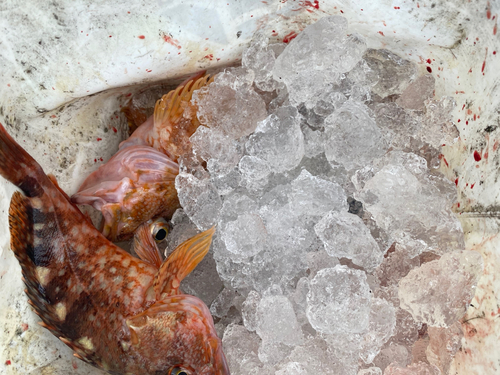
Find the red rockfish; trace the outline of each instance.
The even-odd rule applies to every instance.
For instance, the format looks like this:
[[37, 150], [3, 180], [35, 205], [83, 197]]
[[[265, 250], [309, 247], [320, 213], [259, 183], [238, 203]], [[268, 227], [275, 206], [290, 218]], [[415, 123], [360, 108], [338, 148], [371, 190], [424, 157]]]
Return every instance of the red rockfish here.
[[22, 190], [13, 194], [9, 211], [9, 224], [11, 236], [11, 247], [21, 266], [29, 302], [43, 321], [39, 323], [75, 351], [75, 356], [112, 374], [227, 375], [229, 371], [209, 310], [199, 298], [180, 293], [179, 286], [182, 279], [192, 271], [209, 250], [214, 228], [199, 234], [179, 246], [166, 260], [162, 262], [156, 245], [138, 241], [136, 251], [142, 259], [137, 258], [124, 251], [105, 238], [79, 210], [59, 187], [54, 177], [46, 175], [40, 166], [0, 125], [0, 174]]
[[77, 192], [71, 198], [74, 203], [91, 205], [102, 212], [104, 220], [102, 232], [108, 239], [115, 241], [131, 237], [137, 228], [146, 221], [159, 217], [170, 218], [180, 206], [175, 188], [175, 178], [179, 171], [177, 161], [179, 156], [187, 152], [190, 146], [189, 138], [196, 130], [200, 124], [196, 116], [196, 108], [190, 101], [194, 91], [212, 82], [213, 78], [201, 72], [184, 82], [176, 89], [163, 96], [156, 104], [154, 113], [148, 120], [138, 127], [130, 137], [120, 144], [118, 152], [107, 162], [87, 177]]

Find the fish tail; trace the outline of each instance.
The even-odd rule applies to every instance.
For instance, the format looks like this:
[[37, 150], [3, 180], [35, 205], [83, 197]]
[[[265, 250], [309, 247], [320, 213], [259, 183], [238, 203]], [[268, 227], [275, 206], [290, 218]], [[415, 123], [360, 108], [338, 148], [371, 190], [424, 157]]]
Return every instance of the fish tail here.
[[0, 175], [21, 189], [27, 197], [38, 197], [42, 195], [44, 191], [41, 184], [47, 177], [38, 163], [8, 134], [4, 127], [0, 123]]

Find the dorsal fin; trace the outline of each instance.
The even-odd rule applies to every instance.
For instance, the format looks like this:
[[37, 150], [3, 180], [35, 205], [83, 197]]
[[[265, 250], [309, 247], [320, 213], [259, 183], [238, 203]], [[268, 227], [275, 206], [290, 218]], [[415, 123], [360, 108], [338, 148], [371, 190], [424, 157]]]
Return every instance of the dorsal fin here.
[[180, 283], [201, 261], [208, 252], [212, 241], [212, 237], [215, 231], [215, 226], [208, 230], [200, 233], [178, 246], [162, 264], [155, 278], [154, 287], [157, 300], [161, 299], [162, 294], [172, 295], [179, 294], [179, 287]]
[[155, 241], [153, 238], [150, 228], [152, 224], [150, 219], [147, 222], [138, 227], [135, 233], [134, 238], [133, 247], [139, 258], [155, 266], [159, 269], [162, 263], [162, 259], [159, 251]]

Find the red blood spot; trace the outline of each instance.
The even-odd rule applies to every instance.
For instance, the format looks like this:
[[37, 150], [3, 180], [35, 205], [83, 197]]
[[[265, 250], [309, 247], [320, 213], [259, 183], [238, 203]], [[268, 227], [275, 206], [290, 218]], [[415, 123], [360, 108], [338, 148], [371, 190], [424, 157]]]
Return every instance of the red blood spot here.
[[341, 10], [339, 11], [343, 14], [344, 13], [343, 10]]
[[401, 8], [398, 6], [394, 6], [394, 10], [395, 9], [397, 10]]
[[493, 55], [496, 55], [496, 51], [493, 51]]
[[111, 38], [113, 36], [111, 35], [108, 37]]
[[94, 159], [95, 164], [97, 161], [97, 159]]
[[11, 361], [9, 360], [8, 359], [5, 363], [5, 365], [11, 365]]
[[138, 36], [139, 39], [145, 39], [145, 36], [143, 35]]
[[425, 61], [429, 64], [431, 64], [431, 59], [430, 58]]
[[439, 154], [438, 158], [442, 160], [443, 160], [447, 167], [449, 167], [449, 165], [443, 154]]
[[294, 31], [292, 31], [283, 38], [283, 43], [288, 43], [292, 40], [297, 37], [298, 34]]
[[128, 97], [129, 97], [133, 94], [131, 93], [130, 93], [125, 96]]
[[463, 104], [462, 111], [465, 107], [465, 104]]
[[497, 31], [497, 23], [495, 23], [495, 25], [493, 29], [493, 35], [496, 35]]
[[101, 141], [103, 139], [101, 138], [97, 138], [97, 141]]
[[476, 121], [476, 114], [474, 114], [473, 119], [474, 117], [474, 121]]
[[53, 90], [56, 90], [54, 89], [56, 88], [52, 87]]
[[484, 72], [485, 67], [485, 63], [487, 62], [483, 61], [481, 72]]
[[116, 133], [117, 133], [117, 129], [114, 127], [112, 127], [113, 132]]
[[49, 117], [53, 118], [56, 118], [56, 115], [52, 115]]
[[459, 209], [460, 207], [460, 203], [458, 201], [457, 206]]
[[490, 19], [491, 19], [491, 9], [488, 7], [486, 14], [487, 18]]
[[458, 119], [457, 122], [460, 123], [461, 121], [461, 119]]
[[6, 85], [9, 87], [12, 85], [8, 84]]
[[27, 331], [29, 327], [29, 326], [27, 323], [23, 323], [22, 322], [21, 327], [23, 331]]
[[427, 67], [426, 70], [430, 73], [432, 73], [432, 68], [431, 67]]
[[78, 368], [78, 364], [77, 364], [76, 360], [73, 359], [72, 362], [72, 366], [75, 370], [76, 369]]
[[488, 151], [485, 151], [484, 155], [483, 153], [483, 158], [486, 159], [488, 159], [489, 153], [488, 155]]
[[466, 125], [468, 125], [468, 119], [466, 122]]
[[208, 54], [210, 55], [206, 55], [203, 57], [211, 61], [213, 60], [213, 54]]
[[146, 73], [147, 71], [148, 73], [153, 71], [150, 69], [146, 69]]
[[98, 159], [101, 161], [103, 161], [103, 158], [101, 157]]
[[378, 31], [378, 32], [380, 35], [385, 36], [383, 32], [382, 31]]
[[458, 186], [458, 178], [456, 178], [455, 181], [455, 185]]
[[476, 183], [472, 184], [471, 184], [470, 188], [473, 189], [475, 184]]
[[162, 33], [162, 36], [165, 42], [170, 44], [179, 49], [181, 49], [181, 47], [179, 41], [164, 33]]
[[126, 12], [129, 14], [130, 14], [130, 11]]
[[475, 150], [473, 156], [474, 154], [474, 158], [476, 162], [479, 162], [482, 158], [480, 154], [477, 150]]
[[417, 4], [417, 8], [420, 8], [420, 6], [418, 2]]

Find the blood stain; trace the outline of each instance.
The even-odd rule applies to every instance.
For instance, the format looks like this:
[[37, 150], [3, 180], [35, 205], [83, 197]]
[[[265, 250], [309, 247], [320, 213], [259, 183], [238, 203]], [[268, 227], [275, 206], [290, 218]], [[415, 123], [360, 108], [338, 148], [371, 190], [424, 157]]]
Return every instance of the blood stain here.
[[426, 70], [430, 73], [432, 73], [432, 68], [431, 67], [427, 67]]
[[139, 39], [145, 39], [145, 36], [143, 35], [138, 36]]
[[474, 154], [474, 158], [476, 162], [479, 162], [482, 158], [480, 154], [477, 150], [475, 150], [473, 156]]

